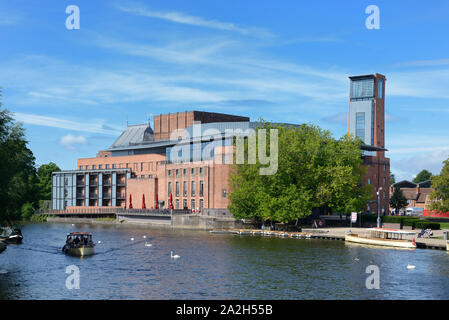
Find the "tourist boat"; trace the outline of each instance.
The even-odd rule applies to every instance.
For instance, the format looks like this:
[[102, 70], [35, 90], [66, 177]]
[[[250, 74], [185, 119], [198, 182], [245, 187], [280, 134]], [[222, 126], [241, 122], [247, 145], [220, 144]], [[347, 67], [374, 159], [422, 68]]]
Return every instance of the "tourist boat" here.
[[[378, 228], [367, 229], [369, 235], [361, 235], [350, 232], [345, 234], [345, 241], [362, 244], [393, 247], [414, 249], [416, 246], [414, 235], [415, 237], [415, 232], [405, 231], [392, 229]], [[407, 236], [412, 238], [410, 239], [406, 239]]]
[[20, 229], [19, 228], [11, 227], [4, 227], [0, 228], [1, 233], [0, 234], [0, 240], [8, 244], [21, 244], [23, 239], [23, 236]]
[[72, 232], [67, 235], [67, 239], [62, 251], [67, 254], [75, 256], [86, 256], [94, 254], [94, 249], [95, 245], [92, 240], [92, 234], [85, 232]]

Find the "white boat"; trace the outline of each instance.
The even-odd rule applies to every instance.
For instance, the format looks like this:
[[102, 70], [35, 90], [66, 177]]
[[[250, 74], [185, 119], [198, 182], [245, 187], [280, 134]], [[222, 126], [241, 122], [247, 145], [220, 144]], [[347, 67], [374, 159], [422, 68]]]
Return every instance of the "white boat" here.
[[95, 245], [92, 240], [92, 236], [90, 233], [82, 232], [73, 232], [68, 234], [66, 243], [62, 249], [64, 253], [75, 256], [86, 256], [94, 254], [94, 249]]
[[[368, 231], [368, 235], [362, 235], [353, 233], [349, 233], [345, 234], [345, 241], [362, 244], [381, 246], [396, 247], [403, 248], [416, 249], [415, 237], [415, 232], [405, 231], [393, 229], [377, 228], [372, 228], [365, 231]], [[406, 237], [411, 237], [411, 239], [407, 239]]]

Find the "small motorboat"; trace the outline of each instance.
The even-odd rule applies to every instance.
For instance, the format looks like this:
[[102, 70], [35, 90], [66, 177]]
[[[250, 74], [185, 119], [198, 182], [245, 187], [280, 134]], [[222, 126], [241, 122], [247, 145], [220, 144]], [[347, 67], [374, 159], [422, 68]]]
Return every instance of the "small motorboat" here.
[[94, 254], [94, 249], [95, 245], [92, 240], [92, 234], [85, 232], [72, 232], [67, 235], [66, 243], [62, 249], [64, 253], [75, 256], [86, 256]]
[[21, 244], [23, 239], [23, 236], [20, 229], [15, 227], [4, 227], [0, 228], [1, 233], [0, 234], [0, 241], [2, 241], [7, 244]]

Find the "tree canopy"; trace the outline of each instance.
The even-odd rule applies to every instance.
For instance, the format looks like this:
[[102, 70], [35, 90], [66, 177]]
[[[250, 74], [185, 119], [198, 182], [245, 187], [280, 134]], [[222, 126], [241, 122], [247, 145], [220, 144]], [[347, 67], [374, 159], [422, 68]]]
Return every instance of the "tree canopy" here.
[[393, 195], [391, 196], [390, 201], [390, 206], [395, 209], [395, 213], [398, 214], [400, 210], [401, 209], [406, 207], [408, 203], [407, 200], [398, 186], [397, 185], [394, 189]]
[[[369, 197], [369, 186], [361, 187], [360, 182], [365, 170], [362, 166], [362, 160], [361, 141], [345, 136], [338, 140], [334, 139], [329, 132], [312, 125], [289, 126], [275, 125], [262, 121], [260, 126], [256, 130], [256, 135], [260, 129], [266, 129], [268, 143], [270, 129], [278, 129], [278, 167], [277, 172], [271, 175], [261, 175], [259, 169], [266, 166], [260, 163], [259, 159], [253, 164], [235, 164], [229, 179], [231, 188], [229, 209], [235, 218], [269, 218], [276, 221], [287, 222], [307, 217], [314, 208], [326, 208], [328, 212], [338, 212], [343, 214], [363, 210]], [[248, 151], [248, 139], [245, 139], [245, 155]]]
[[41, 166], [36, 172], [35, 163], [35, 158], [32, 152], [28, 147], [28, 142], [25, 136], [25, 131], [21, 124], [15, 121], [10, 111], [2, 108], [1, 93], [0, 89], [0, 199], [0, 223], [10, 223], [19, 220], [23, 217], [29, 217], [35, 207], [36, 208], [41, 197], [45, 200], [51, 197], [51, 170], [56, 171], [60, 169], [53, 163]]
[[419, 183], [425, 181], [430, 180], [432, 176], [432, 173], [429, 171], [425, 169], [424, 169], [420, 172], [419, 172], [413, 180], [414, 183]]
[[443, 161], [443, 166], [439, 175], [433, 176], [431, 177], [432, 182], [432, 186], [434, 189], [430, 196], [431, 199], [434, 200], [431, 204], [430, 209], [445, 212], [449, 212], [449, 159]]
[[50, 163], [41, 165], [38, 169], [37, 173], [39, 192], [40, 195], [39, 200], [51, 200], [52, 180], [52, 172], [60, 171], [61, 170], [55, 163], [51, 162]]

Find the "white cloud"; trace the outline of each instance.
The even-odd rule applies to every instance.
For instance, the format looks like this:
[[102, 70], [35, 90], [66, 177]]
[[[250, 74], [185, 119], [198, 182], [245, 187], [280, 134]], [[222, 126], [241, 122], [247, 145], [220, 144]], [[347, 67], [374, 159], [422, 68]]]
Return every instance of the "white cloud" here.
[[60, 138], [60, 144], [65, 147], [71, 150], [75, 150], [77, 146], [87, 144], [87, 139], [83, 136], [75, 136], [71, 134], [69, 134]]
[[112, 135], [116, 135], [122, 132], [118, 130], [111, 130], [104, 126], [104, 121], [86, 122], [80, 122], [52, 117], [33, 114], [15, 112], [14, 116], [16, 120], [25, 123], [35, 125], [65, 129], [76, 131], [86, 132], [93, 133], [98, 133]]
[[245, 35], [251, 35], [261, 37], [273, 37], [273, 34], [265, 29], [253, 27], [240, 27], [233, 23], [217, 21], [215, 20], [208, 20], [201, 17], [192, 16], [184, 13], [171, 11], [157, 11], [146, 8], [139, 4], [131, 6], [125, 6], [118, 4], [117, 8], [122, 11], [136, 15], [147, 17], [160, 19], [176, 23], [208, 28], [236, 32]]

